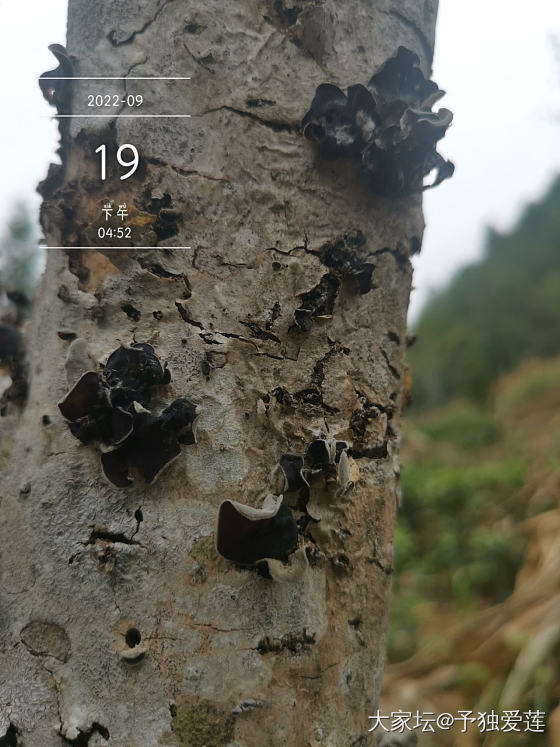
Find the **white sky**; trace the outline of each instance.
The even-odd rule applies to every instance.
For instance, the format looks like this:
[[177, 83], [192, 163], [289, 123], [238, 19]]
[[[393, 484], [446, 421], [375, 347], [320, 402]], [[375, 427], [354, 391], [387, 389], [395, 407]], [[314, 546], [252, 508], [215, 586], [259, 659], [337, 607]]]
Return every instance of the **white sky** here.
[[[448, 94], [441, 104], [453, 110], [456, 118], [440, 149], [456, 163], [455, 176], [425, 196], [427, 230], [422, 254], [415, 260], [415, 288], [411, 303], [411, 317], [415, 316], [432, 289], [441, 286], [457, 267], [479, 256], [486, 225], [504, 229], [514, 221], [524, 203], [539, 196], [560, 167], [560, 63], [555, 57], [550, 35], [560, 35], [560, 2], [556, 0], [533, 0], [529, 5], [519, 0], [440, 0], [434, 79]], [[3, 70], [2, 117], [0, 124], [1, 160], [4, 176], [0, 183], [0, 232], [16, 199], [24, 199], [38, 210], [39, 200], [34, 185], [43, 178], [57, 145], [56, 123], [48, 118], [53, 110], [43, 101], [37, 82], [38, 75], [55, 66], [47, 45], [65, 40], [66, 0], [28, 0], [24, 3], [0, 0], [0, 62]]]
[[440, 0], [433, 79], [448, 93], [440, 104], [454, 111], [454, 121], [440, 147], [441, 152], [455, 162], [456, 170], [452, 179], [425, 194], [426, 233], [422, 253], [415, 261], [415, 290], [412, 295], [410, 315], [413, 319], [433, 288], [441, 286], [459, 266], [475, 259], [482, 251], [485, 228], [489, 225], [502, 230], [512, 225], [524, 204], [540, 196], [560, 168], [560, 65], [550, 39], [552, 34], [560, 35], [560, 0], [532, 0], [531, 4], [519, 0]]

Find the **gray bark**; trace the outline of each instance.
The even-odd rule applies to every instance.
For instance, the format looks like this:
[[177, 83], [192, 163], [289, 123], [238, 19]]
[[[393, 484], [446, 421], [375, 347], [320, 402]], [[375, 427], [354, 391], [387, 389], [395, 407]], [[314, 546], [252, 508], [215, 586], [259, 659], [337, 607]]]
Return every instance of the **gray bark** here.
[[[282, 5], [302, 10], [294, 24], [263, 0], [216, 1], [70, 0], [67, 48], [79, 76], [193, 76], [188, 84], [119, 83], [120, 89], [145, 93], [145, 112], [191, 112], [191, 120], [73, 120], [67, 134], [63, 185], [45, 188], [43, 226], [49, 245], [92, 244], [100, 203], [108, 197], [136, 205], [136, 244], [156, 246], [150, 250], [50, 251], [29, 336], [30, 392], [23, 412], [11, 411], [10, 465], [2, 482], [0, 542], [0, 737], [12, 733], [26, 747], [78, 744], [147, 747], [159, 745], [328, 745], [333, 747], [368, 744], [368, 717], [376, 707], [382, 673], [395, 515], [399, 491], [399, 413], [403, 399], [406, 316], [411, 279], [410, 249], [418, 246], [423, 227], [420, 196], [392, 199], [373, 197], [344, 165], [322, 162], [297, 129], [319, 83], [366, 83], [373, 71], [403, 43], [418, 53], [428, 71], [435, 23], [436, 0], [298, 1]], [[186, 395], [201, 405], [197, 440], [150, 486], [137, 479], [129, 489], [112, 488], [102, 477], [98, 451], [74, 439], [56, 406], [82, 371], [104, 362], [117, 345], [134, 340], [151, 343], [174, 379], [160, 403]], [[302, 453], [317, 429], [352, 444], [354, 487], [314, 525], [315, 558], [296, 579], [281, 584], [219, 558], [213, 546], [217, 509], [225, 497], [259, 507], [265, 494], [281, 492], [277, 466], [281, 453]], [[374, 265], [372, 290], [360, 296], [349, 282], [342, 282], [331, 318], [316, 319], [308, 334], [291, 329], [300, 294], [315, 287], [328, 270], [312, 252], [351, 230], [367, 237], [359, 258]], [[101, 185], [94, 150], [100, 142], [137, 144], [144, 166], [140, 176], [120, 183], [116, 171]], [[157, 241], [154, 200], [168, 194], [181, 216], [178, 235]], [[139, 630], [138, 662], [131, 661], [126, 632]], [[255, 323], [263, 331], [277, 303], [270, 340], [255, 336]], [[56, 333], [70, 328], [88, 346], [70, 344]], [[93, 84], [75, 82], [74, 110]], [[208, 376], [201, 367], [208, 354], [223, 354]], [[362, 415], [367, 423], [359, 444], [351, 422]], [[133, 320], [122, 306], [137, 309]]]

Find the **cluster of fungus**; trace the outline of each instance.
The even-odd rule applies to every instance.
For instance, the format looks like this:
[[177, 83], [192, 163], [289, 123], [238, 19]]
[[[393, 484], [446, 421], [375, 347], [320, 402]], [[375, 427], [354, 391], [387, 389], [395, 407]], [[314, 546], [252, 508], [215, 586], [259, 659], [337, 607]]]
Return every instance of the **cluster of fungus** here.
[[424, 178], [434, 170], [435, 176], [430, 186], [435, 186], [453, 174], [454, 165], [436, 152], [436, 144], [445, 134], [452, 120], [452, 113], [444, 107], [435, 112], [431, 108], [444, 94], [434, 82], [425, 78], [419, 66], [419, 56], [401, 45], [395, 55], [384, 63], [371, 78], [367, 86], [358, 84], [348, 87], [346, 94], [334, 84], [322, 84], [318, 86], [311, 107], [302, 122], [304, 136], [317, 145], [321, 157], [328, 159], [346, 159], [357, 163], [366, 177], [370, 190], [390, 197], [423, 190]]
[[336, 299], [343, 282], [351, 281], [356, 291], [361, 295], [368, 293], [372, 287], [372, 276], [374, 265], [359, 258], [358, 254], [367, 241], [361, 230], [353, 230], [344, 233], [332, 242], [328, 242], [316, 250], [308, 250], [309, 253], [318, 257], [322, 264], [329, 268], [329, 272], [323, 276], [317, 285], [308, 291], [298, 294], [301, 300], [301, 306], [295, 310], [293, 315], [295, 327], [304, 332], [310, 332], [313, 327], [313, 319], [329, 319], [332, 315]]
[[39, 79], [39, 85], [44, 97], [48, 103], [56, 107], [59, 113], [67, 110], [70, 88], [70, 80], [73, 76], [73, 66], [66, 50], [61, 44], [52, 44], [48, 48], [56, 58], [59, 64], [57, 68], [43, 73]]
[[[352, 470], [347, 452], [349, 446], [346, 442], [329, 439], [319, 434], [307, 447], [304, 455], [284, 454], [280, 457], [279, 464], [284, 477], [284, 493], [278, 496], [267, 495], [260, 509], [230, 500], [223, 501], [219, 509], [216, 534], [216, 549], [222, 556], [242, 567], [259, 569], [264, 575], [280, 581], [294, 580], [300, 576], [308, 563], [305, 545], [300, 545], [299, 540], [304, 526], [310, 521], [319, 522], [340, 494], [346, 492], [353, 482]], [[300, 513], [300, 519], [296, 521], [296, 513]]]
[[166, 385], [171, 381], [170, 370], [159, 360], [151, 344], [134, 342], [130, 345], [122, 345], [111, 354], [101, 372], [91, 371], [84, 373], [60, 403], [59, 408], [73, 435], [85, 444], [97, 443], [100, 449], [103, 473], [111, 483], [118, 487], [126, 487], [132, 483], [131, 470], [136, 469], [147, 483], [153, 483], [160, 473], [180, 454], [182, 445], [195, 443], [195, 430], [198, 406], [186, 398], [177, 398], [157, 416], [152, 414], [148, 408], [154, 387]]

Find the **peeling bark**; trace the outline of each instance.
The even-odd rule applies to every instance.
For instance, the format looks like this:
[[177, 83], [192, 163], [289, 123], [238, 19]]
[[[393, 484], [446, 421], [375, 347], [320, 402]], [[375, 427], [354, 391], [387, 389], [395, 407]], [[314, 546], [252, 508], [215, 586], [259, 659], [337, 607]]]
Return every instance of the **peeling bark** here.
[[[274, 0], [239, 0], [235, 3], [126, 0], [111, 3], [70, 0], [67, 50], [78, 76], [129, 76], [113, 90], [145, 93], [147, 114], [185, 105], [191, 120], [72, 120], [63, 131], [63, 170], [43, 183], [42, 225], [50, 246], [82, 247], [100, 244], [94, 232], [103, 199], [127, 202], [135, 240], [124, 248], [50, 250], [29, 336], [29, 396], [23, 411], [12, 405], [4, 421], [12, 423], [11, 460], [2, 488], [0, 539], [0, 741], [32, 747], [111, 744], [129, 747], [173, 745], [248, 747], [371, 744], [368, 717], [376, 707], [382, 673], [395, 515], [399, 494], [399, 416], [403, 400], [406, 315], [411, 280], [410, 251], [417, 251], [423, 227], [420, 195], [391, 199], [370, 194], [356, 179], [351, 164], [325, 163], [302, 137], [298, 126], [319, 83], [363, 83], [402, 43], [411, 47], [429, 69], [435, 18], [434, 3], [410, 17], [411, 2]], [[186, 396], [200, 407], [197, 437], [150, 486], [137, 476], [129, 487], [118, 489], [103, 479], [97, 449], [74, 439], [56, 406], [84, 371], [98, 370], [120, 343], [148, 342], [170, 369], [172, 381], [155, 405]], [[319, 507], [321, 518], [299, 522], [298, 569], [290, 574], [277, 558], [269, 578], [218, 556], [214, 535], [219, 506], [225, 499], [259, 509], [266, 494], [279, 495], [286, 489], [279, 461], [283, 454], [302, 454], [318, 433], [348, 444], [352, 485]], [[104, 142], [112, 155], [121, 143], [137, 144], [142, 167], [125, 183], [108, 164], [107, 182], [100, 183], [95, 149]], [[134, 76], [193, 76], [189, 83], [133, 82]], [[89, 81], [73, 81], [73, 111], [93, 88]], [[322, 302], [320, 288], [326, 277], [334, 277]], [[303, 307], [310, 323], [294, 322]]]

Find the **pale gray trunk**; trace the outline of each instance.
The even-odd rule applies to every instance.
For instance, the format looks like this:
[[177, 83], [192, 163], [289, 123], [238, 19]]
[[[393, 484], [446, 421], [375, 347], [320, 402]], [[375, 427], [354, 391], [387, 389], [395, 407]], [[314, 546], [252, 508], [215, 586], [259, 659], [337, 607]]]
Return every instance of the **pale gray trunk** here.
[[[101, 201], [109, 197], [137, 205], [137, 227], [167, 193], [182, 217], [177, 233], [150, 250], [50, 251], [29, 335], [30, 393], [22, 414], [12, 411], [6, 422], [18, 420], [11, 444], [11, 464], [2, 482], [0, 653], [0, 743], [44, 747], [71, 743], [139, 747], [162, 745], [341, 746], [368, 744], [368, 717], [375, 708], [382, 674], [395, 514], [399, 491], [398, 420], [403, 397], [406, 315], [411, 281], [410, 250], [418, 247], [423, 227], [420, 197], [393, 199], [372, 196], [344, 165], [323, 162], [297, 129], [319, 83], [366, 83], [374, 70], [402, 44], [418, 52], [427, 71], [435, 23], [436, 0], [285, 1], [70, 0], [67, 46], [79, 76], [193, 76], [189, 83], [74, 83], [74, 111], [85, 111], [85, 93], [106, 90], [145, 93], [144, 112], [190, 112], [192, 119], [71, 120], [64, 184], [45, 188], [43, 226], [49, 245], [93, 244]], [[74, 439], [56, 406], [81, 370], [102, 363], [118, 345], [134, 340], [151, 343], [171, 370], [173, 397], [188, 396], [201, 405], [197, 444], [184, 447], [180, 458], [151, 487], [138, 479], [127, 489], [112, 488], [102, 477], [98, 451]], [[294, 582], [278, 583], [217, 557], [213, 537], [218, 506], [225, 497], [259, 507], [264, 495], [279, 492], [277, 463], [283, 453], [301, 453], [316, 430], [352, 443], [359, 476], [354, 487], [316, 526], [316, 559]], [[367, 238], [359, 256], [374, 265], [372, 289], [361, 296], [351, 283], [341, 283], [332, 318], [315, 319], [310, 333], [291, 329], [300, 294], [316, 286], [328, 270], [312, 252], [352, 230]], [[136, 143], [145, 167], [140, 176], [121, 183], [115, 171], [102, 186], [95, 148], [101, 143]], [[66, 360], [70, 343], [57, 335], [64, 328], [87, 340], [92, 363]], [[130, 664], [126, 633], [133, 628], [140, 632], [140, 661]], [[349, 423], [362, 415], [367, 424], [360, 444]], [[144, 231], [142, 244], [156, 244], [154, 231]], [[279, 9], [301, 9], [296, 22]]]

